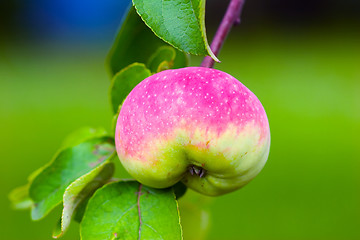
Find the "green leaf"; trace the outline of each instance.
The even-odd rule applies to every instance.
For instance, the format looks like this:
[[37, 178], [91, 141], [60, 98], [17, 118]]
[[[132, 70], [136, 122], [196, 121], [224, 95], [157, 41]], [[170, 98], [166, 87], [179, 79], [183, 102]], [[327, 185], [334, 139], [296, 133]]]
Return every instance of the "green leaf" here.
[[17, 210], [25, 210], [33, 207], [34, 203], [29, 196], [29, 191], [30, 185], [34, 178], [41, 173], [41, 172], [45, 167], [45, 166], [36, 170], [30, 174], [28, 178], [28, 182], [26, 185], [18, 187], [12, 190], [8, 196], [11, 203], [12, 208], [16, 209]]
[[[101, 166], [101, 169], [96, 176], [96, 173], [92, 173], [89, 175], [85, 176], [85, 178], [90, 179], [94, 176], [96, 177], [90, 182], [88, 183], [91, 185], [87, 185], [85, 190], [81, 192], [81, 196], [85, 196], [86, 195], [82, 194], [88, 192], [87, 196], [79, 203], [74, 214], [73, 219], [79, 223], [80, 223], [82, 219], [85, 212], [85, 209], [90, 198], [94, 193], [94, 192], [105, 184], [109, 183], [112, 181], [112, 177], [114, 174], [115, 170], [115, 166], [114, 162], [115, 160], [119, 161], [119, 160], [116, 153], [116, 151], [110, 159], [111, 161], [112, 162], [108, 161]], [[80, 180], [84, 182], [88, 181], [85, 179]], [[95, 169], [94, 171], [99, 171], [99, 169], [97, 170]], [[65, 201], [65, 195], [64, 196], [64, 203]], [[81, 184], [81, 182], [77, 184], [75, 185]], [[70, 194], [70, 189], [69, 192]], [[64, 193], [66, 194], [67, 192]]]
[[147, 64], [148, 68], [154, 73], [169, 69], [182, 68], [187, 67], [189, 63], [188, 56], [184, 53], [177, 50], [170, 46], [162, 46], [151, 56]]
[[182, 232], [179, 217], [178, 206], [172, 189], [154, 189], [144, 186], [137, 182], [132, 181], [126, 182], [117, 182], [109, 184], [98, 190], [89, 201], [85, 214], [80, 227], [81, 239], [86, 240], [101, 239], [105, 240], [110, 239], [182, 239]]
[[158, 67], [164, 62], [167, 63], [167, 70], [168, 69], [172, 68], [174, 64], [174, 60], [176, 56], [176, 54], [175, 49], [169, 46], [164, 46], [162, 47], [161, 47], [153, 54], [149, 60], [147, 65], [149, 68], [151, 72], [156, 73], [166, 69], [162, 69]]
[[110, 88], [110, 93], [109, 93], [114, 114], [118, 112], [119, 107], [127, 96], [135, 86], [143, 80], [151, 75], [151, 72], [147, 69], [145, 65], [140, 63], [134, 63], [119, 71], [113, 78]]
[[17, 210], [23, 210], [31, 208], [33, 206], [33, 202], [29, 197], [28, 191], [29, 189], [29, 184], [27, 184], [27, 185], [16, 188], [10, 192], [9, 197], [10, 202], [11, 200], [11, 207]]
[[87, 127], [83, 127], [73, 132], [66, 137], [62, 144], [62, 148], [66, 148], [75, 146], [87, 140], [94, 138], [102, 137], [107, 135], [107, 133], [105, 129], [103, 128], [97, 128]]
[[76, 180], [67, 187], [63, 196], [63, 207], [62, 216], [60, 220], [60, 224], [57, 225], [53, 233], [53, 238], [57, 238], [61, 237], [68, 228], [72, 219], [77, 216], [79, 222], [80, 222], [86, 206], [89, 199], [97, 189], [104, 185], [112, 176], [114, 172], [114, 163], [106, 161], [88, 173], [82, 176]]
[[[22, 210], [30, 208], [34, 206], [33, 202], [29, 196], [29, 191], [30, 185], [34, 178], [41, 173], [46, 166], [45, 166], [38, 169], [29, 175], [28, 180], [28, 184], [20, 187], [16, 188], [10, 192], [9, 196], [9, 200], [10, 200], [13, 208], [18, 210]], [[84, 127], [70, 134], [64, 141], [62, 145], [62, 149], [77, 145], [84, 141], [94, 138], [104, 136], [106, 135], [106, 131], [102, 128], [96, 128]]]
[[43, 169], [33, 180], [30, 186], [29, 195], [34, 203], [31, 214], [33, 220], [39, 220], [45, 216], [55, 207], [61, 203], [66, 188], [75, 180], [98, 166], [111, 156], [115, 152], [113, 139], [108, 137], [102, 137], [89, 140], [73, 147], [65, 149], [56, 154], [52, 162]]
[[153, 33], [144, 23], [138, 15], [132, 6], [126, 18], [123, 22], [121, 26], [120, 30], [108, 55], [107, 60], [107, 65], [109, 69], [111, 76], [115, 75], [118, 72], [123, 68], [135, 62], [147, 63], [148, 60], [151, 56], [160, 46], [164, 46], [165, 44], [162, 40], [156, 37]]
[[161, 0], [133, 0], [133, 3], [138, 13], [146, 24], [157, 36], [178, 49], [182, 51], [196, 55], [210, 55], [215, 61], [219, 61], [212, 52], [209, 46], [206, 35], [205, 24], [205, 0], [169, 0], [165, 1]]
[[[149, 60], [158, 49], [160, 47], [164, 46], [171, 47], [156, 36], [154, 34], [144, 23], [136, 12], [134, 8], [131, 8], [126, 18], [122, 24], [120, 30], [108, 55], [106, 64], [109, 70], [111, 76], [113, 76], [123, 68], [135, 62], [148, 63]], [[174, 49], [176, 53], [176, 57], [174, 61], [173, 68], [182, 68], [188, 66], [188, 56], [184, 53], [176, 49]]]
[[115, 114], [112, 119], [111, 125], [113, 132], [114, 133], [115, 133], [117, 121], [119, 115], [121, 110], [121, 105], [119, 105], [119, 106], [116, 113]]

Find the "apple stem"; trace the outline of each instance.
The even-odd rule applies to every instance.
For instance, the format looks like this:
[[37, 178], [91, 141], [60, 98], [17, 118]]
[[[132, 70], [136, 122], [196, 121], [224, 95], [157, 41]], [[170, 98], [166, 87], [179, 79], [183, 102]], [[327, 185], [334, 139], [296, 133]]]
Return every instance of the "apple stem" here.
[[[236, 25], [240, 24], [240, 17], [243, 7], [245, 0], [231, 0], [229, 4], [225, 14], [217, 30], [213, 40], [210, 47], [216, 57], [219, 53], [225, 41], [225, 40], [233, 26]], [[214, 64], [214, 60], [209, 56], [206, 56], [201, 64], [201, 68], [202, 67], [212, 68]]]

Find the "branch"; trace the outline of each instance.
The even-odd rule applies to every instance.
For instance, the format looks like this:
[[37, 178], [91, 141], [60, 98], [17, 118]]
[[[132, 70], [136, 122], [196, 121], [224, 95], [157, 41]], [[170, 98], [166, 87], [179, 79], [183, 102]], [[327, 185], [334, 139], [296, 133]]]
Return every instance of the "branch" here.
[[[210, 47], [216, 57], [218, 55], [226, 38], [230, 31], [233, 26], [239, 24], [240, 22], [240, 17], [245, 0], [231, 0], [225, 14], [215, 35]], [[214, 64], [214, 60], [209, 56], [206, 56], [201, 64], [201, 68], [202, 67], [212, 68]]]

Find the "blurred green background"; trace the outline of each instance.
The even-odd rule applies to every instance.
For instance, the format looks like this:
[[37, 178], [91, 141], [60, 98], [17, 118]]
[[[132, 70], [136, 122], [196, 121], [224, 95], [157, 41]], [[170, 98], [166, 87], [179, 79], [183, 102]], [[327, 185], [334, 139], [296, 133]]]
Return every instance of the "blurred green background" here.
[[[270, 123], [272, 138], [270, 156], [264, 169], [249, 185], [234, 193], [211, 199], [198, 199], [198, 204], [183, 217], [188, 219], [199, 214], [199, 209], [205, 205], [209, 212], [200, 214], [211, 223], [206, 239], [360, 239], [360, 30], [360, 1], [284, 1], [248, 0], [245, 6], [241, 25], [233, 30], [219, 57], [223, 62], [214, 66], [231, 74], [242, 82], [256, 94], [266, 109]], [[110, 130], [112, 116], [108, 96], [109, 81], [104, 65], [104, 60], [124, 8], [125, 3], [121, 1], [98, 1], [107, 6], [99, 9], [97, 1], [89, 1], [85, 8], [80, 1], [54, 1], [55, 6], [40, 0], [30, 2], [19, 1], [2, 1], [0, 5], [0, 157], [0, 204], [1, 208], [0, 229], [0, 239], [51, 239], [51, 231], [57, 220], [60, 208], [44, 220], [37, 222], [31, 222], [29, 212], [13, 211], [7, 198], [8, 193], [15, 187], [25, 184], [29, 174], [49, 161], [66, 135], [82, 126], [104, 126]], [[211, 36], [225, 9], [227, 1], [208, 1], [207, 25]], [[78, 224], [74, 223], [63, 239], [78, 239]], [[201, 58], [194, 57], [190, 65], [199, 65]]]

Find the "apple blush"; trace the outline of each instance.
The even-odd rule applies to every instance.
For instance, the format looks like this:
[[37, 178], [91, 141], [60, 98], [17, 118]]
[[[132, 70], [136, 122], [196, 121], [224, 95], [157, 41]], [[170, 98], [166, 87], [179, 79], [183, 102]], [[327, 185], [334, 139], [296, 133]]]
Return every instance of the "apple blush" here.
[[132, 90], [123, 103], [117, 121], [115, 136], [116, 147], [119, 158], [124, 167], [136, 180], [145, 185], [156, 188], [164, 188], [169, 187], [180, 181], [190, 188], [205, 195], [215, 196], [224, 194], [243, 187], [257, 175], [263, 167], [268, 158], [270, 143], [270, 134], [268, 121], [264, 108], [256, 96], [240, 82], [229, 74], [214, 69], [199, 67], [189, 67], [187, 68], [163, 71], [145, 79]]

